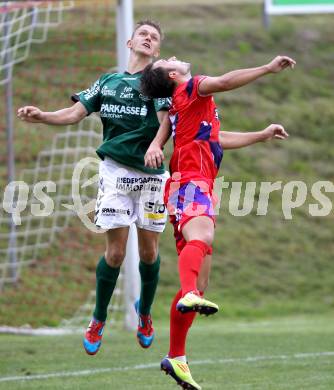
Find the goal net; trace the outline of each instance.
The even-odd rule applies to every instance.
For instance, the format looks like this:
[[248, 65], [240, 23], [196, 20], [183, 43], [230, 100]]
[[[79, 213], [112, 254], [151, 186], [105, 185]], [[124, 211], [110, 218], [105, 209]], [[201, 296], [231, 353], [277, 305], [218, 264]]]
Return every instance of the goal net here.
[[25, 60], [29, 55], [31, 44], [36, 43], [42, 43], [46, 41], [49, 28], [58, 26], [62, 21], [63, 11], [72, 7], [75, 1], [6, 1], [0, 3], [0, 22], [1, 30], [0, 45], [1, 49], [0, 60], [0, 85], [5, 84], [8, 80], [9, 75], [5, 71], [12, 68], [12, 66]]
[[[17, 245], [15, 249], [17, 256], [17, 273], [21, 274], [22, 268], [35, 263], [41, 250], [48, 248], [54, 241], [58, 233], [67, 228], [71, 222], [76, 223], [78, 216], [90, 231], [96, 229], [91, 221], [94, 212], [98, 181], [98, 161], [95, 151], [101, 141], [101, 130], [100, 119], [96, 114], [84, 119], [78, 126], [68, 126], [65, 132], [56, 134], [50, 149], [44, 150], [39, 153], [34, 168], [22, 170], [17, 182], [25, 185], [22, 189], [17, 183], [17, 189], [28, 194], [25, 202], [17, 205], [18, 209], [23, 210], [15, 214], [19, 223], [16, 227]], [[132, 305], [138, 295], [138, 287], [135, 282], [138, 278], [137, 273], [136, 254], [131, 254], [129, 247], [127, 251], [129, 256], [122, 271], [109, 309], [111, 313], [111, 322], [122, 322], [125, 316], [125, 326], [131, 329], [134, 325], [134, 315]], [[2, 247], [0, 247], [0, 283], [13, 282], [10, 271], [9, 250], [8, 244], [9, 232], [5, 230], [9, 225], [9, 216], [1, 207], [0, 212], [0, 240]], [[87, 302], [80, 306], [72, 318], [62, 321], [61, 327], [79, 327], [87, 324], [92, 312], [95, 301], [95, 292], [87, 292]], [[32, 212], [32, 208], [36, 203], [36, 186], [41, 183], [48, 196], [52, 201], [52, 207], [48, 210], [36, 213]]]
[[[38, 258], [56, 239], [58, 234], [80, 219], [91, 231], [98, 183], [98, 162], [95, 151], [101, 141], [102, 133], [99, 116], [92, 115], [77, 126], [69, 126], [66, 130], [54, 136], [51, 146], [39, 152], [33, 167], [21, 170], [11, 192], [15, 194], [15, 206], [17, 210], [11, 214], [0, 205], [0, 291], [5, 284], [16, 282], [23, 268], [36, 264]], [[3, 32], [1, 39], [0, 85], [6, 84], [11, 76], [11, 70], [14, 65], [27, 59], [32, 43], [41, 43], [46, 40], [49, 28], [59, 25], [62, 21], [63, 11], [75, 5], [74, 1], [14, 1], [9, 2], [0, 2], [1, 27]], [[122, 271], [109, 309], [112, 313], [111, 322], [124, 323], [126, 328], [132, 329], [136, 324], [133, 302], [138, 296], [138, 254], [128, 244], [127, 257]], [[94, 292], [87, 291], [87, 301], [80, 306], [72, 318], [64, 320], [60, 326], [71, 327], [86, 326], [91, 315], [95, 300]], [[47, 201], [52, 207], [51, 213], [36, 202], [36, 192], [38, 188], [49, 196]], [[10, 226], [12, 215], [16, 218], [15, 234], [16, 238], [15, 246], [10, 244], [11, 233]], [[11, 254], [15, 252], [16, 264], [12, 263]], [[32, 212], [37, 206], [40, 212]], [[135, 233], [131, 226], [132, 238]], [[15, 267], [15, 276], [13, 276], [13, 267]]]

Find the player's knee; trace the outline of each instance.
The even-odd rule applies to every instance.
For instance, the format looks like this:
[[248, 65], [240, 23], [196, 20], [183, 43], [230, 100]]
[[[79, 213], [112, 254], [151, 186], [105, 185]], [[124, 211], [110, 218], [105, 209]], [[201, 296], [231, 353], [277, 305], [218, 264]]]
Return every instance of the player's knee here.
[[105, 253], [105, 258], [108, 265], [115, 268], [121, 266], [125, 257], [125, 250], [121, 248], [114, 248], [110, 249], [107, 249]]
[[145, 262], [143, 263], [151, 264], [155, 262], [157, 258], [158, 254], [158, 250], [157, 247], [153, 246], [151, 246], [152, 247], [139, 248], [139, 254], [141, 261]]
[[199, 240], [204, 242], [205, 243], [209, 246], [211, 247], [213, 242], [214, 236], [211, 232], [209, 232], [203, 231], [203, 233], [202, 231], [199, 238], [198, 238]]
[[197, 231], [187, 235], [186, 238], [187, 242], [195, 240], [201, 241], [208, 245], [210, 247], [211, 247], [213, 242], [214, 236], [214, 232], [208, 231], [207, 231], [203, 229], [202, 231]]

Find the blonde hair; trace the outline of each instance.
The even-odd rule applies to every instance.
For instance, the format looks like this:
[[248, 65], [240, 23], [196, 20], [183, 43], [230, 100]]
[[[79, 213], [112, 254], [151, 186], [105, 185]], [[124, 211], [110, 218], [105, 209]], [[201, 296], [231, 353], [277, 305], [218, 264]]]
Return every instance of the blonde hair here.
[[163, 40], [164, 36], [163, 32], [159, 23], [155, 21], [147, 19], [148, 20], [141, 20], [136, 23], [132, 36], [132, 39], [137, 30], [142, 26], [146, 25], [154, 27], [158, 32], [160, 36], [161, 40]]

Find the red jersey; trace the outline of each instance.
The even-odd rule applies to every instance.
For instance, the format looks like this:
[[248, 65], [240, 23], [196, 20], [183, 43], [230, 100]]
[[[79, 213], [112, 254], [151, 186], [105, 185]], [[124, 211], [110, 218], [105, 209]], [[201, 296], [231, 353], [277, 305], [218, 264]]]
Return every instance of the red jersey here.
[[198, 92], [198, 87], [200, 83], [207, 76], [195, 76], [188, 81], [178, 86], [175, 91], [172, 98], [172, 106], [169, 112], [170, 118], [172, 125], [172, 131], [174, 143], [174, 151], [170, 163], [170, 173], [181, 172], [180, 182], [183, 183], [196, 180], [204, 180], [209, 183], [211, 187], [219, 169], [223, 154], [223, 150], [219, 143], [219, 135], [220, 123], [216, 106], [212, 95], [208, 96], [200, 96]]

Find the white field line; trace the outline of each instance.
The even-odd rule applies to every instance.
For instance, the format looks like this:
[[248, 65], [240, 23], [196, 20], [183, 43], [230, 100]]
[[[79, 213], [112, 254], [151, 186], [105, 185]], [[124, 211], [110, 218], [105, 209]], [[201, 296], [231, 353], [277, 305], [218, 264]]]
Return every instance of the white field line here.
[[0, 326], [0, 334], [22, 335], [41, 336], [55, 336], [66, 335], [79, 334], [83, 334], [85, 327], [79, 328], [39, 328], [35, 329], [28, 326], [18, 327]]
[[[110, 368], [90, 369], [75, 371], [67, 371], [44, 374], [25, 376], [13, 376], [0, 378], [0, 383], [7, 382], [38, 380], [55, 378], [76, 377], [86, 376], [103, 373], [118, 372], [158, 368], [160, 363], [150, 363], [131, 366]], [[249, 363], [261, 361], [281, 360], [304, 359], [322, 357], [334, 357], [334, 351], [330, 351], [328, 352], [300, 353], [289, 355], [258, 356], [239, 358], [228, 358], [213, 360], [212, 359], [195, 361], [191, 362], [191, 365], [207, 365], [222, 364], [245, 363]]]

